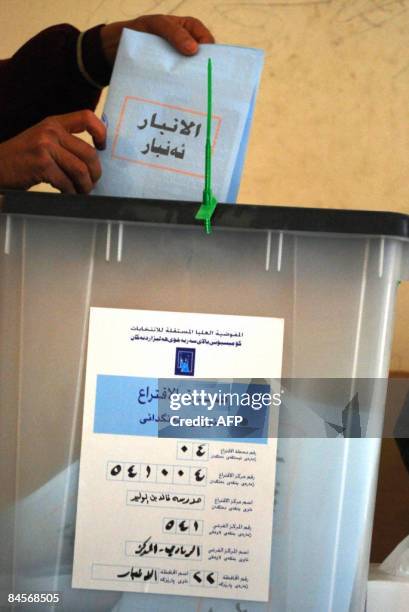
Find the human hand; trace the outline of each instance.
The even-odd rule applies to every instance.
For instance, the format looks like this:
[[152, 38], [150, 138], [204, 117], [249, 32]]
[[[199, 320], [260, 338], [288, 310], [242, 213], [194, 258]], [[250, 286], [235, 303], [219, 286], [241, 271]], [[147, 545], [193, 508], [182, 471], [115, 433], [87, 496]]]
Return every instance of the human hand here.
[[115, 58], [121, 33], [124, 27], [138, 31], [157, 35], [168, 41], [176, 50], [185, 55], [194, 55], [198, 50], [199, 43], [214, 43], [214, 37], [203, 23], [198, 19], [191, 17], [183, 17], [159, 14], [139, 17], [132, 20], [108, 24], [101, 29], [101, 40], [104, 53], [109, 62], [113, 65]]
[[91, 135], [97, 148], [105, 147], [106, 128], [90, 109], [67, 114], [49, 117], [13, 138], [0, 144], [0, 187], [6, 188], [27, 189], [41, 182], [45, 182], [65, 193], [89, 193], [101, 175], [101, 166], [94, 147], [73, 135], [85, 131]]

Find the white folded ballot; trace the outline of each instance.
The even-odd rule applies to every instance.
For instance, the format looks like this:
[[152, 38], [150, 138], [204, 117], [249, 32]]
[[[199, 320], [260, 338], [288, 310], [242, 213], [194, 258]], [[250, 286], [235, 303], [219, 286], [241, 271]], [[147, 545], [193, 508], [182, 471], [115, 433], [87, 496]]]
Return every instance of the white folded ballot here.
[[263, 60], [262, 50], [222, 45], [203, 44], [195, 57], [186, 57], [178, 53], [164, 40], [156, 36], [125, 29], [122, 35], [103, 115], [107, 128], [107, 148], [99, 154], [104, 172], [93, 193], [101, 195], [140, 197], [163, 199], [201, 200], [203, 191], [207, 108], [207, 59], [213, 60], [213, 103], [212, 126], [213, 170], [212, 176], [213, 192], [219, 202], [236, 202]]

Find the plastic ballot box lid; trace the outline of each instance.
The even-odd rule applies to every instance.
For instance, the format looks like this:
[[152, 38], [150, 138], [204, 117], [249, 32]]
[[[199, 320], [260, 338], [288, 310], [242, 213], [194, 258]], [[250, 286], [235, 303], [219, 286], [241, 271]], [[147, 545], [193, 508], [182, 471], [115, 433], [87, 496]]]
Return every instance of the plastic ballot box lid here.
[[[302, 611], [363, 612], [367, 587], [372, 520], [398, 282], [409, 278], [409, 217], [398, 213], [250, 205], [218, 205], [212, 219], [212, 234], [208, 236], [195, 216], [200, 203], [4, 191], [0, 197], [0, 456], [2, 465], [0, 492], [0, 583], [3, 593], [53, 590], [63, 592], [71, 610], [84, 611], [84, 593], [70, 587], [89, 318], [90, 307], [273, 317], [285, 321], [281, 387], [285, 390], [285, 401], [280, 408], [272, 543], [268, 603], [205, 598], [128, 594], [132, 599], [129, 610], [196, 610], [234, 610], [286, 612]], [[111, 593], [96, 590], [87, 593], [89, 610], [125, 609]]]
[[[220, 229], [278, 230], [291, 232], [347, 234], [351, 235], [388, 236], [403, 239], [409, 239], [409, 216], [401, 213], [379, 211], [285, 206], [249, 205], [245, 204], [235, 205], [219, 203], [212, 218], [215, 228]], [[71, 195], [5, 190], [0, 191], [0, 212], [4, 214], [27, 215], [127, 222], [166, 224], [175, 224], [183, 226], [202, 226], [201, 222], [195, 219], [195, 214], [200, 206], [199, 202], [164, 200], [152, 200], [133, 198]]]

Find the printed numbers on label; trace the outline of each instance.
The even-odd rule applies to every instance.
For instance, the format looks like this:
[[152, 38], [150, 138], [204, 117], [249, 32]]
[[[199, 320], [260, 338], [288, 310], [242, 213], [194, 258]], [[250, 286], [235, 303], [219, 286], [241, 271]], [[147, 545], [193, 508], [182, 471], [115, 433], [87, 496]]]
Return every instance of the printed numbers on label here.
[[185, 465], [168, 465], [142, 464], [126, 462], [118, 462], [110, 461], [107, 465], [107, 479], [109, 480], [166, 484], [186, 485], [205, 486], [207, 482], [207, 467], [192, 467]]
[[200, 570], [196, 571], [190, 571], [190, 586], [212, 587], [217, 587], [218, 576], [217, 572], [211, 571], [203, 571]]
[[203, 520], [194, 519], [190, 519], [182, 518], [184, 519], [172, 518], [163, 518], [163, 533], [174, 534], [197, 535], [203, 535]]
[[177, 442], [177, 459], [187, 460], [202, 461], [207, 461], [209, 456], [209, 444], [201, 442], [191, 442], [184, 440]]

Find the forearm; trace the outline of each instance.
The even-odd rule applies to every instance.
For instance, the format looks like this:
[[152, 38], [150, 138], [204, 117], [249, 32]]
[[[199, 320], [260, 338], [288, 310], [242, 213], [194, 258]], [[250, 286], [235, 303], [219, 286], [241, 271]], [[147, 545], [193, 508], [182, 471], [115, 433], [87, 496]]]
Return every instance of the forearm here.
[[[83, 109], [94, 109], [99, 99], [101, 87], [109, 83], [111, 68], [102, 51], [100, 36], [101, 25], [91, 29], [82, 36], [78, 45], [80, 32], [71, 25], [62, 24], [43, 31], [30, 40], [9, 59], [0, 62], [0, 142], [8, 139], [39, 122], [47, 116], [72, 112]], [[83, 70], [78, 61], [79, 51]]]

